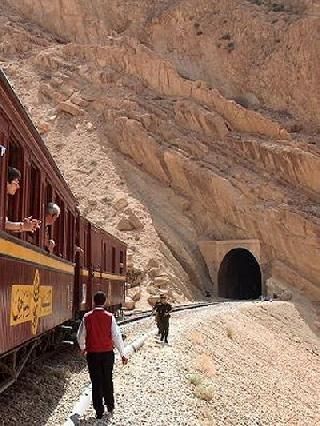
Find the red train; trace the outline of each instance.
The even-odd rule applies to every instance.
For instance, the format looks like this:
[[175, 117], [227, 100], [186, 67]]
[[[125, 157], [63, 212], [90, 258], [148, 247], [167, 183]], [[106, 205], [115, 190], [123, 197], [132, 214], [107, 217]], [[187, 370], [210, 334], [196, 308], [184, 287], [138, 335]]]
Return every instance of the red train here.
[[[53, 347], [61, 338], [65, 325], [79, 318], [92, 307], [92, 295], [99, 289], [106, 291], [109, 309], [115, 311], [120, 308], [124, 300], [124, 292], [126, 276], [126, 244], [95, 226], [79, 214], [76, 200], [67, 185], [24, 108], [19, 101], [3, 72], [0, 69], [0, 278], [0, 392], [13, 383], [28, 360], [49, 347]], [[50, 228], [51, 237], [55, 243], [54, 251], [49, 255], [45, 245], [47, 229], [45, 218], [47, 206], [51, 202], [55, 203], [61, 208], [60, 216]], [[6, 232], [6, 221], [19, 222], [30, 216], [41, 220], [40, 228], [35, 232]], [[7, 192], [8, 168], [13, 167], [21, 171], [20, 188], [14, 196], [9, 196]]]

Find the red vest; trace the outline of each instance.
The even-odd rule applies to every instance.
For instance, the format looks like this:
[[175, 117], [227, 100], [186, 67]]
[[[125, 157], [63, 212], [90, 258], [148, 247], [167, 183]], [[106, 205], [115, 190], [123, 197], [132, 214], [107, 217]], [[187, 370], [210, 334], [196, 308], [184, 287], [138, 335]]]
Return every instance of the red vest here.
[[95, 309], [85, 314], [84, 319], [86, 330], [86, 350], [88, 353], [95, 352], [108, 352], [113, 350], [112, 331], [112, 314], [104, 310], [100, 309]]

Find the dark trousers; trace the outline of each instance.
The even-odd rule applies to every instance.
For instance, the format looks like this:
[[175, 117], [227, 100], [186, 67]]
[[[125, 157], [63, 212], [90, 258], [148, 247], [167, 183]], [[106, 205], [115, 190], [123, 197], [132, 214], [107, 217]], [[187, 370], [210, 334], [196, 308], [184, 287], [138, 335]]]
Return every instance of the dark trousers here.
[[103, 414], [104, 410], [103, 400], [109, 411], [114, 410], [114, 402], [113, 387], [112, 374], [114, 362], [114, 351], [98, 353], [88, 353], [87, 355], [88, 369], [92, 384], [92, 396], [93, 406], [97, 414]]
[[168, 339], [169, 325], [169, 317], [164, 317], [160, 319], [159, 323], [160, 327], [159, 326], [160, 334], [160, 340], [163, 341], [163, 339], [166, 343]]
[[156, 319], [154, 320], [156, 320], [156, 324], [158, 329], [158, 335], [162, 334], [161, 333], [161, 328], [159, 315], [156, 315]]

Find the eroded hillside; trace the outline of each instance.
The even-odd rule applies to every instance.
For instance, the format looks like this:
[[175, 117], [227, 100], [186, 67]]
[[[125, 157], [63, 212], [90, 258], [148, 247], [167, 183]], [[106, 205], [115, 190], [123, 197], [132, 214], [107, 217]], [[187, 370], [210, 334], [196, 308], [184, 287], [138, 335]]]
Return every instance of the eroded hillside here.
[[273, 10], [268, 2], [186, 0], [177, 2], [136, 2], [127, 13], [126, 3], [96, 1], [86, 3], [75, 1], [14, 1], [17, 9], [55, 34], [49, 34], [15, 16], [12, 11], [4, 10], [2, 15], [0, 48], [2, 64], [44, 136], [46, 142], [79, 200], [82, 210], [89, 218], [129, 242], [136, 267], [143, 270], [144, 289], [150, 284], [172, 281], [174, 292], [178, 290], [191, 299], [216, 288], [217, 282], [212, 283], [198, 247], [199, 240], [258, 239], [261, 245], [261, 265], [268, 291], [278, 294], [288, 289], [292, 297], [307, 307], [314, 321], [320, 292], [318, 253], [320, 246], [320, 211], [318, 204], [320, 159], [316, 136], [318, 105], [319, 43], [307, 43], [317, 33], [320, 19], [307, 1], [292, 1], [290, 9]]

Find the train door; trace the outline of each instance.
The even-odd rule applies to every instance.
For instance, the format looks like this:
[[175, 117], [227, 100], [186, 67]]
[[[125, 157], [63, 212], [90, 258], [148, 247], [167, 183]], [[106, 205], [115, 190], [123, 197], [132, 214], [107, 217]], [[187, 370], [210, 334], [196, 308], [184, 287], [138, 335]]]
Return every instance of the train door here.
[[79, 295], [80, 311], [88, 311], [91, 307], [91, 292], [92, 280], [91, 257], [91, 244], [90, 225], [88, 221], [80, 217], [78, 220], [79, 226], [79, 230], [77, 233], [79, 240], [79, 246], [81, 251], [77, 255], [77, 260], [79, 271], [79, 291]]
[[0, 110], [0, 230], [4, 229], [6, 204], [6, 181], [7, 159], [8, 158], [7, 153], [8, 127], [8, 124], [3, 116]]
[[83, 251], [84, 251], [81, 245], [81, 240], [80, 231], [81, 233], [80, 216], [79, 212], [78, 210], [75, 219], [74, 228], [75, 236], [74, 234], [75, 250], [74, 254], [75, 258], [75, 269], [74, 288], [73, 295], [74, 293], [73, 302], [73, 317], [76, 318], [77, 313], [81, 312], [81, 298], [82, 294], [81, 287], [81, 260]]
[[93, 226], [91, 228], [91, 251], [92, 273], [92, 298], [97, 291], [103, 291], [101, 284], [101, 236], [99, 230]]
[[92, 227], [90, 223], [91, 222], [87, 222], [87, 254], [86, 258], [88, 271], [87, 288], [87, 305], [88, 309], [92, 309], [93, 286], [94, 274], [93, 262], [92, 245], [93, 245], [92, 238], [93, 238], [92, 233]]

